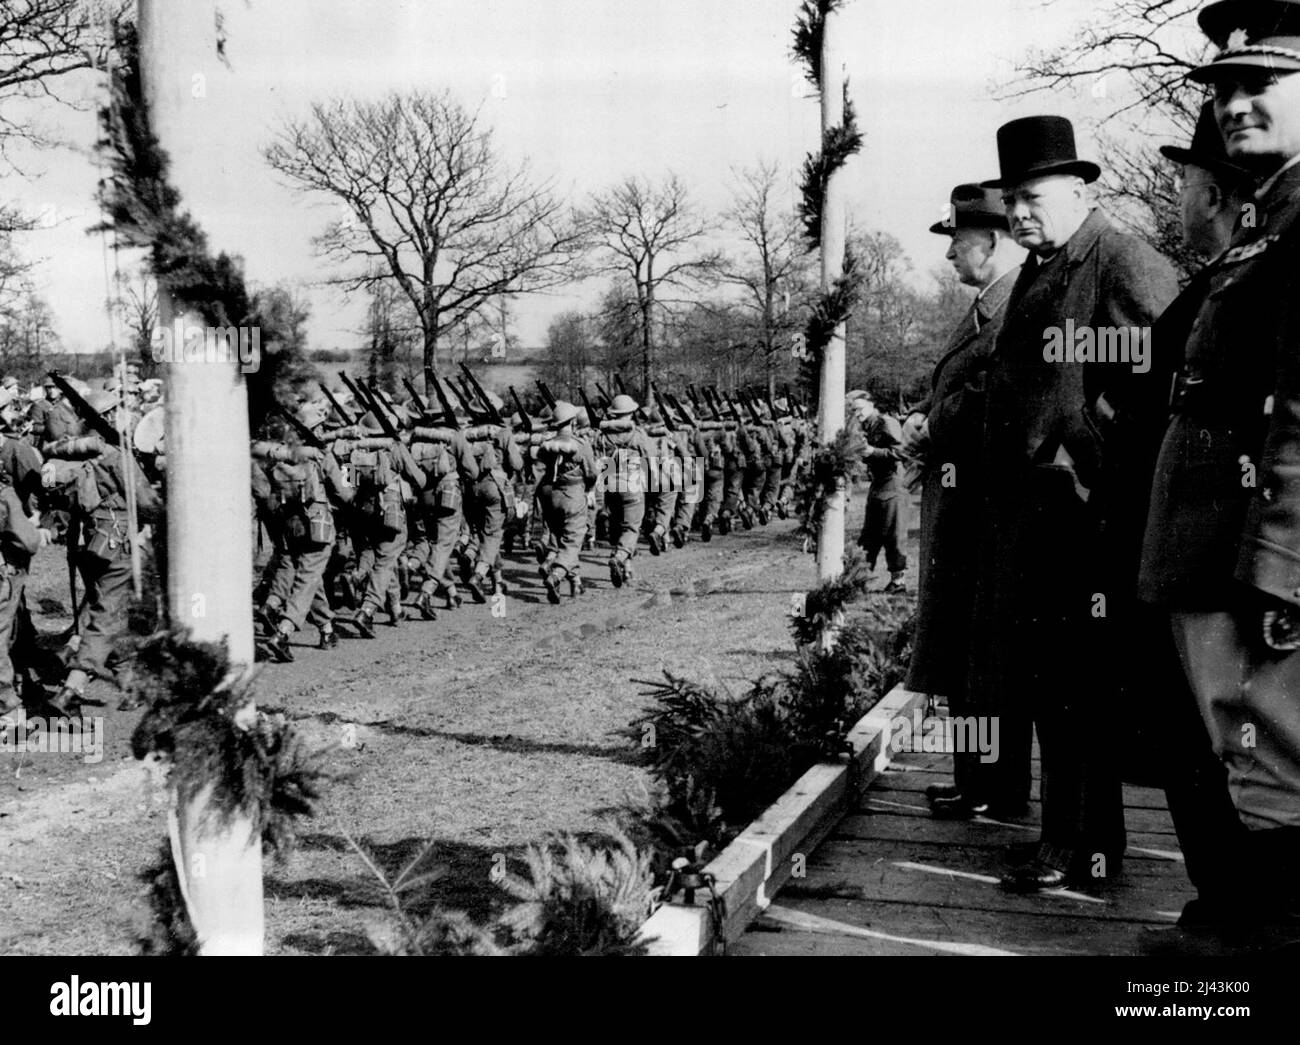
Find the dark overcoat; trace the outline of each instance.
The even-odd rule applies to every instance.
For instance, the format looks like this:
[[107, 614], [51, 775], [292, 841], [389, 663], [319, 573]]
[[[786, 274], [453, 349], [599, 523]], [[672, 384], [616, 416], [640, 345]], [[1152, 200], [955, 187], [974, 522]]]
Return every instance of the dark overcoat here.
[[[1132, 575], [1123, 578], [1106, 546], [1106, 521], [1123, 489], [1113, 477], [1131, 447], [1125, 446], [1123, 420], [1135, 403], [1148, 401], [1153, 383], [1167, 386], [1169, 368], [1154, 358], [1151, 327], [1179, 290], [1173, 265], [1141, 239], [1116, 230], [1101, 211], [1094, 209], [1068, 242], [1047, 262], [1031, 256], [1020, 272], [989, 362], [981, 467], [983, 502], [971, 646], [970, 689], [995, 707], [1004, 699], [1031, 708], [1047, 691], [1061, 700], [1063, 688], [1092, 693], [1109, 671], [1103, 659], [1120, 605], [1133, 591]], [[1121, 329], [1138, 338], [1127, 361], [1064, 362], [1049, 358], [1053, 338], [1088, 331], [1099, 338]]]
[[966, 660], [979, 526], [979, 443], [983, 426], [984, 368], [1001, 325], [1005, 306], [1019, 271], [1017, 266], [986, 289], [954, 329], [932, 375], [929, 396], [913, 410], [926, 416], [929, 436], [921, 487], [919, 585], [912, 653], [906, 686], [915, 691], [960, 698], [965, 688]]
[[1242, 592], [1252, 589], [1300, 605], [1300, 350], [1300, 168], [1288, 168], [1259, 200], [1254, 226], [1239, 229], [1229, 250], [1206, 269], [1207, 288], [1187, 341], [1184, 381], [1159, 454], [1141, 561], [1138, 593], [1147, 601], [1176, 610], [1222, 610], [1239, 604]]

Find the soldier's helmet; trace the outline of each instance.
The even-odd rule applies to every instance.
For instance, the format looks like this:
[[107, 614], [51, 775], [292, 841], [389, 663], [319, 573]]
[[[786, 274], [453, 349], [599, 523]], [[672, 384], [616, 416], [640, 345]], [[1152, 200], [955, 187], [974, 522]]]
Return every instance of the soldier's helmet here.
[[302, 405], [297, 412], [297, 419], [301, 424], [310, 429], [314, 429], [325, 421], [327, 417], [327, 409], [321, 404], [317, 402], [309, 402]]
[[552, 414], [551, 427], [558, 429], [574, 421], [578, 416], [578, 408], [572, 404], [564, 401], [557, 401]]
[[382, 434], [382, 427], [378, 419], [372, 412], [367, 412], [361, 419], [358, 426], [365, 432], [371, 434]]
[[609, 415], [617, 417], [627, 416], [636, 412], [639, 407], [637, 402], [630, 396], [625, 394], [618, 394], [614, 399], [609, 409]]
[[107, 390], [92, 393], [86, 397], [87, 403], [94, 412], [101, 415], [108, 413], [119, 404], [119, 396]]

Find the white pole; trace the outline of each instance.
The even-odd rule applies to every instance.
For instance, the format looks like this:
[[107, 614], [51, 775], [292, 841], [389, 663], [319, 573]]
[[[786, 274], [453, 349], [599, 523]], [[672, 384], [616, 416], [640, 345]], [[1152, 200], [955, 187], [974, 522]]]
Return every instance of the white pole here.
[[[167, 468], [167, 587], [171, 621], [190, 628], [193, 640], [228, 643], [232, 665], [251, 666], [254, 656], [250, 587], [253, 567], [250, 534], [249, 436], [246, 391], [238, 362], [205, 361], [201, 351], [187, 361], [184, 350], [207, 331], [202, 317], [180, 305], [160, 286], [159, 319], [163, 332], [183, 336], [163, 366]], [[213, 817], [206, 792], [177, 807], [171, 820], [173, 852], [202, 955], [261, 955], [263, 947], [261, 840], [250, 817], [238, 816], [223, 825]], [[174, 159], [184, 151], [184, 131], [207, 124], [208, 85], [204, 77], [217, 66], [214, 20], [209, 5], [160, 0], [139, 0], [141, 71], [154, 134]], [[192, 203], [194, 194], [178, 183], [183, 198]], [[172, 163], [173, 180], [181, 164]]]
[[[842, 168], [829, 176], [821, 216], [821, 285], [823, 293], [830, 292], [843, 270], [846, 228], [846, 173]], [[843, 428], [845, 419], [845, 325], [840, 324], [825, 347], [821, 364], [819, 397], [820, 411], [819, 439], [824, 445], [832, 442]], [[823, 130], [839, 126], [844, 118], [844, 68], [836, 42], [839, 17], [833, 10], [825, 15], [821, 57], [821, 113]], [[823, 582], [838, 576], [842, 569], [845, 539], [846, 492], [842, 486], [827, 497], [817, 545], [818, 578]]]

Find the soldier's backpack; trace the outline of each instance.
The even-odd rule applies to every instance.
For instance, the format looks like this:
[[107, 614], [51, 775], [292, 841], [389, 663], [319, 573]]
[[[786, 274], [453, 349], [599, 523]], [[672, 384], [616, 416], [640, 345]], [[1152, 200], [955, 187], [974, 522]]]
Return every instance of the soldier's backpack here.
[[645, 491], [645, 478], [642, 472], [643, 465], [641, 455], [634, 446], [635, 436], [635, 427], [632, 421], [626, 417], [603, 421], [599, 428], [609, 448], [609, 460], [608, 467], [614, 478], [614, 485], [605, 492], [612, 492], [636, 494]]

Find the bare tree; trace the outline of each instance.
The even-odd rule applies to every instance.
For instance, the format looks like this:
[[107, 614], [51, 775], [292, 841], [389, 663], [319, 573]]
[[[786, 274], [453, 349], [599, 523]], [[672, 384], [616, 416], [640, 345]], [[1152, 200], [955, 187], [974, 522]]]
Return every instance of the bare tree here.
[[130, 0], [5, 0], [0, 7], [0, 155], [12, 139], [41, 143], [40, 133], [14, 113], [13, 100], [58, 98], [53, 81], [71, 72], [92, 67], [103, 68], [113, 26], [133, 9]]
[[123, 325], [143, 377], [153, 377], [157, 365], [153, 357], [153, 341], [159, 318], [157, 285], [149, 266], [145, 264], [130, 270], [116, 273], [113, 279], [113, 295], [109, 302], [109, 309]]
[[721, 271], [724, 281], [742, 288], [745, 308], [752, 316], [756, 339], [760, 345], [768, 392], [774, 396], [780, 355], [796, 325], [792, 302], [806, 294], [810, 263], [799, 222], [792, 206], [780, 206], [778, 189], [780, 170], [776, 164], [760, 163], [757, 167], [738, 172], [733, 205], [723, 216], [749, 246], [744, 259], [725, 262]]
[[1115, 215], [1189, 272], [1200, 264], [1182, 247], [1173, 167], [1157, 153], [1160, 143], [1190, 141], [1204, 96], [1203, 89], [1187, 80], [1185, 74], [1205, 61], [1211, 48], [1197, 27], [1196, 16], [1203, 0], [1113, 0], [1099, 8], [1060, 48], [1030, 51], [1016, 66], [1017, 77], [1003, 94], [1014, 97], [1084, 88], [1097, 104], [1098, 141], [1104, 174], [1097, 191]]
[[425, 371], [434, 367], [440, 339], [473, 317], [499, 295], [529, 292], [573, 280], [580, 240], [549, 186], [535, 184], [526, 163], [511, 167], [497, 155], [490, 131], [447, 93], [413, 92], [391, 95], [375, 103], [344, 99], [314, 106], [309, 120], [288, 122], [265, 152], [267, 163], [307, 191], [325, 194], [341, 202], [346, 217], [331, 223], [316, 243], [324, 255], [344, 264], [362, 262], [364, 270], [335, 280], [350, 290], [364, 289], [383, 279], [394, 280], [412, 304], [422, 332]]
[[632, 177], [596, 196], [580, 214], [580, 223], [602, 255], [602, 270], [626, 277], [634, 288], [640, 339], [641, 395], [648, 397], [663, 310], [680, 301], [668, 297], [669, 288], [688, 290], [716, 277], [720, 263], [718, 254], [701, 250], [701, 242], [710, 229], [707, 223], [696, 214], [684, 185], [670, 172], [658, 186], [643, 178]]

